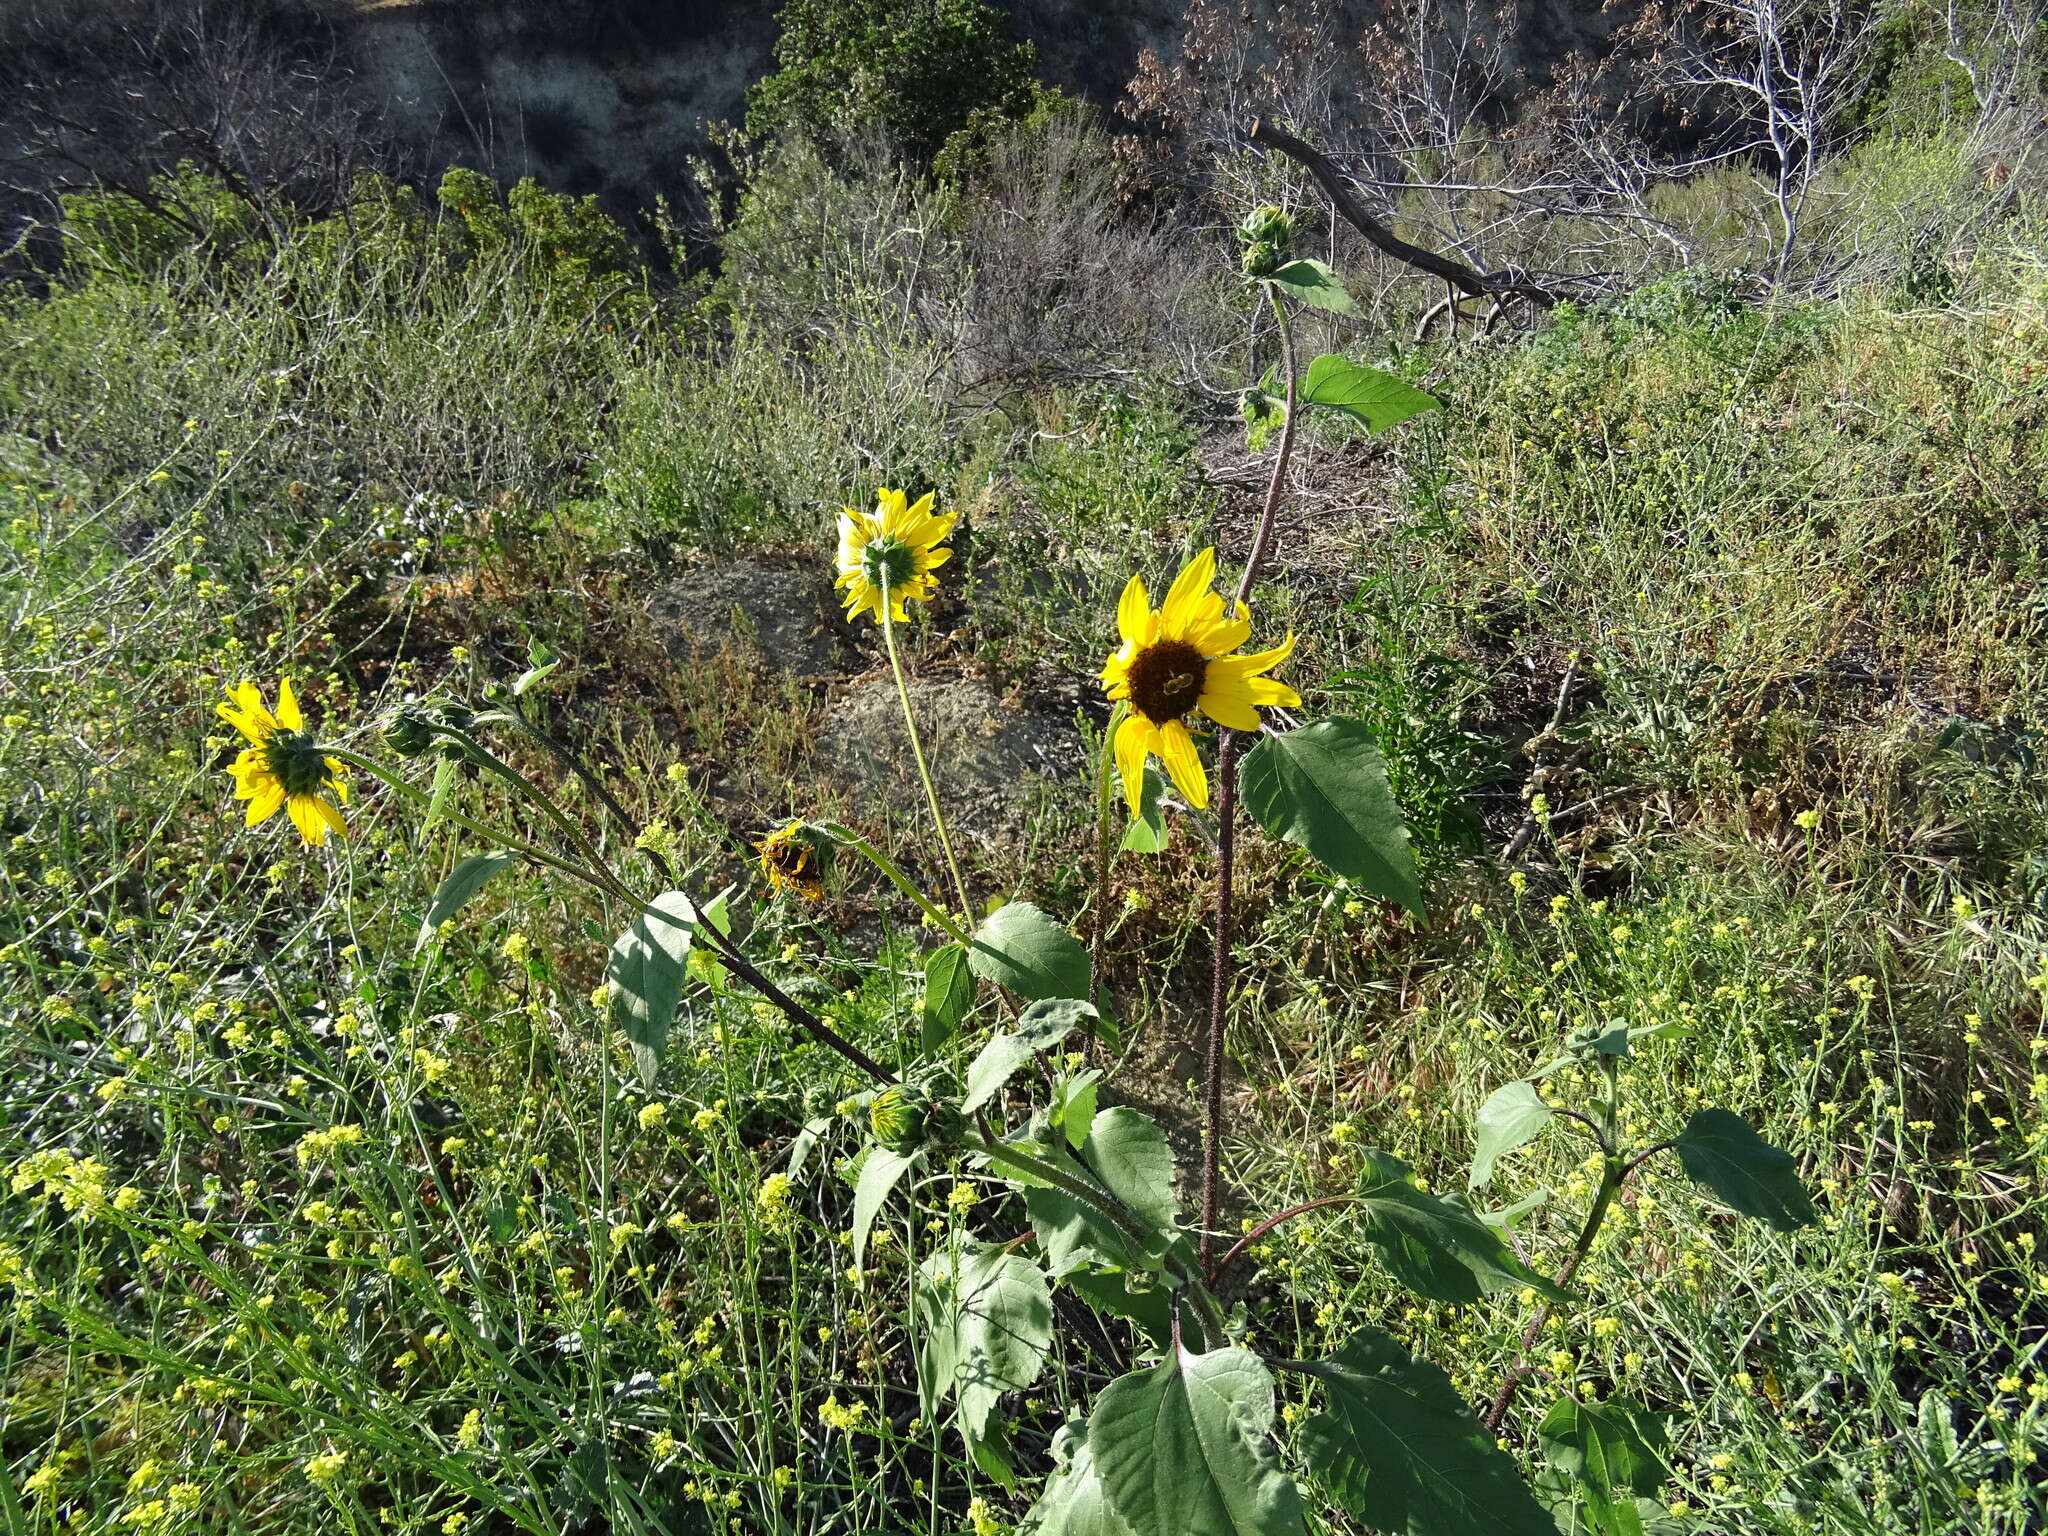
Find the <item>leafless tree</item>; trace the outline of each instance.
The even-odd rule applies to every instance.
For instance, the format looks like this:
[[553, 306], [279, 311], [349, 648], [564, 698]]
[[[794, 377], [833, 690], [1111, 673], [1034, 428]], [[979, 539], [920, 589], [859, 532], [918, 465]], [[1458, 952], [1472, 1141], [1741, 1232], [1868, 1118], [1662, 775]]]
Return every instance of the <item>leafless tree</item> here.
[[160, 179], [179, 165], [190, 163], [269, 219], [288, 209], [321, 209], [339, 204], [357, 167], [389, 152], [355, 94], [331, 32], [313, 16], [242, 0], [25, 0], [0, 17], [0, 52], [8, 76], [0, 93], [0, 177], [19, 213], [60, 194], [92, 187], [127, 195], [166, 218], [192, 228], [200, 216]]
[[1841, 145], [1882, 63], [1878, 32], [1892, 18], [1894, 0], [1691, 0], [1672, 11], [1647, 14], [1635, 26], [1639, 36], [1666, 29], [1649, 56], [1649, 70], [1662, 88], [1709, 131], [1709, 157], [1757, 164], [1766, 180], [1778, 223], [1773, 281], [1783, 285], [1802, 232], [1809, 199], [1825, 153]]

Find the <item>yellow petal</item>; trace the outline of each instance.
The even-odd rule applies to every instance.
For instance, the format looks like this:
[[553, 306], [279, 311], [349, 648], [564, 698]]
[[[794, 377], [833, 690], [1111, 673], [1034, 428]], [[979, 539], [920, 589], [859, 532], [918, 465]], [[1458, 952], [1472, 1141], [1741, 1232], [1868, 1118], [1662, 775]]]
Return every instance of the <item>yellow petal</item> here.
[[280, 678], [276, 717], [286, 730], [297, 732], [304, 729], [303, 717], [289, 679]]
[[270, 818], [283, 806], [286, 797], [282, 783], [274, 778], [261, 786], [251, 799], [245, 819], [245, 826], [253, 828]]
[[1135, 714], [1126, 718], [1118, 730], [1114, 745], [1117, 766], [1130, 814], [1135, 817], [1141, 809], [1144, 768], [1147, 756], [1156, 744], [1156, 728], [1141, 716]]
[[344, 766], [332, 757], [323, 759], [328, 771], [328, 785], [341, 805], [348, 805], [349, 793], [346, 781]]
[[1289, 686], [1276, 680], [1262, 677], [1254, 677], [1247, 680], [1246, 685], [1250, 700], [1255, 706], [1294, 708], [1302, 704], [1301, 696]]
[[1141, 576], [1134, 574], [1127, 583], [1120, 597], [1117, 608], [1117, 624], [1120, 638], [1127, 647], [1141, 646], [1148, 642], [1151, 617], [1148, 594]]
[[1250, 639], [1252, 626], [1249, 616], [1226, 620], [1221, 616], [1220, 609], [1214, 621], [1184, 636], [1188, 643], [1193, 644], [1204, 657], [1212, 660], [1226, 656]]
[[1176, 719], [1157, 728], [1158, 744], [1156, 750], [1178, 790], [1189, 805], [1197, 809], [1205, 808], [1208, 802], [1208, 788], [1204, 771], [1191, 738], [1184, 726]]
[[318, 796], [294, 795], [287, 800], [287, 811], [290, 819], [299, 832], [304, 843], [309, 846], [323, 846], [330, 830], [331, 819], [339, 815]]
[[1260, 730], [1260, 721], [1252, 705], [1249, 688], [1242, 682], [1220, 684], [1212, 674], [1205, 678], [1205, 685], [1197, 704], [1198, 709], [1210, 719], [1229, 728], [1244, 731]]
[[1212, 547], [1205, 549], [1187, 563], [1175, 579], [1159, 611], [1161, 633], [1177, 637], [1184, 633], [1186, 624], [1198, 613], [1200, 600], [1213, 584], [1216, 571], [1215, 551]]
[[1107, 659], [1099, 675], [1110, 699], [1120, 699], [1128, 697], [1128, 676], [1131, 663], [1137, 652], [1136, 645], [1127, 643], [1121, 647]]

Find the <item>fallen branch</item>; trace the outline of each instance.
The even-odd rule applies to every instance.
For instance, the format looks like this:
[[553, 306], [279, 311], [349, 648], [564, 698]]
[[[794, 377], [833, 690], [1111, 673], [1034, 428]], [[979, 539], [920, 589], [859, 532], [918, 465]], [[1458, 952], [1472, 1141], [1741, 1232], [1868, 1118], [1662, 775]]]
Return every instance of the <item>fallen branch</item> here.
[[1519, 296], [1546, 308], [1571, 297], [1571, 293], [1548, 287], [1522, 274], [1512, 272], [1482, 273], [1456, 260], [1405, 241], [1372, 214], [1354, 194], [1343, 171], [1318, 149], [1265, 121], [1254, 120], [1247, 135], [1252, 143], [1283, 153], [1301, 164], [1324, 190], [1336, 212], [1379, 249], [1405, 263], [1436, 276], [1471, 297]]

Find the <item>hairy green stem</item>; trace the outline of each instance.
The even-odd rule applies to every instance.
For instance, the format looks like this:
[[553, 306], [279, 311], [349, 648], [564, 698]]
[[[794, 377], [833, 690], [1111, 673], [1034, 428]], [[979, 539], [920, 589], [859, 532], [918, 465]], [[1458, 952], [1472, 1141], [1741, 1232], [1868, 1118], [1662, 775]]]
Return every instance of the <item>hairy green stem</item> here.
[[884, 592], [878, 607], [887, 652], [904, 712], [908, 737], [916, 767], [924, 789], [937, 834], [960, 904], [962, 921], [972, 923], [973, 910], [965, 882], [953, 850], [945, 820], [919, 737], [906, 676], [902, 666], [893, 630], [891, 594]]

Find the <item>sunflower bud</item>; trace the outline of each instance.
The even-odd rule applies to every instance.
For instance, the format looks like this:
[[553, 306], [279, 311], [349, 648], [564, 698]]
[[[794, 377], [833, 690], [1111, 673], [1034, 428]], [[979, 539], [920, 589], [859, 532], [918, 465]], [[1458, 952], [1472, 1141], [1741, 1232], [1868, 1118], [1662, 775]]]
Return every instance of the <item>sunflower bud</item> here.
[[927, 1117], [927, 1105], [920, 1090], [908, 1085], [892, 1085], [879, 1093], [870, 1105], [870, 1127], [877, 1140], [892, 1151], [904, 1156], [916, 1151], [924, 1143]]
[[1238, 228], [1237, 235], [1240, 243], [1247, 246], [1270, 245], [1283, 255], [1295, 238], [1296, 232], [1293, 222], [1283, 210], [1273, 205], [1262, 205], [1247, 215]]
[[385, 727], [383, 737], [386, 746], [399, 756], [411, 758], [423, 755], [432, 749], [434, 742], [434, 727], [424, 715], [412, 709], [401, 709]]
[[1248, 246], [1244, 252], [1241, 265], [1245, 276], [1254, 279], [1268, 278], [1284, 264], [1285, 252], [1280, 246], [1270, 242], [1261, 241]]

